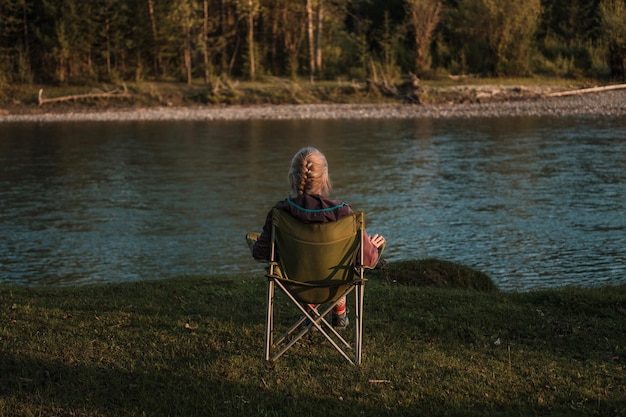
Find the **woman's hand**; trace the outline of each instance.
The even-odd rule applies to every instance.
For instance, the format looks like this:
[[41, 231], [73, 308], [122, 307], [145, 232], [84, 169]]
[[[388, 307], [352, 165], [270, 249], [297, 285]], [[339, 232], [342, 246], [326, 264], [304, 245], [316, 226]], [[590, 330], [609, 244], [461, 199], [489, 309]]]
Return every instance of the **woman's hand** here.
[[371, 244], [372, 243], [376, 248], [380, 248], [385, 242], [385, 241], [384, 237], [378, 234], [376, 234], [370, 237]]

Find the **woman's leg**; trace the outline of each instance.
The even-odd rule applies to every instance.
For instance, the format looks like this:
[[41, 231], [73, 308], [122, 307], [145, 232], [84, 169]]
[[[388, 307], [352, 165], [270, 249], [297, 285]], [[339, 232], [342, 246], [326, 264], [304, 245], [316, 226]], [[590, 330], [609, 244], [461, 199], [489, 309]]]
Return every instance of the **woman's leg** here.
[[346, 301], [346, 297], [344, 296], [338, 302], [333, 309], [332, 316], [332, 325], [337, 328], [344, 328], [348, 326], [349, 321], [347, 316]]

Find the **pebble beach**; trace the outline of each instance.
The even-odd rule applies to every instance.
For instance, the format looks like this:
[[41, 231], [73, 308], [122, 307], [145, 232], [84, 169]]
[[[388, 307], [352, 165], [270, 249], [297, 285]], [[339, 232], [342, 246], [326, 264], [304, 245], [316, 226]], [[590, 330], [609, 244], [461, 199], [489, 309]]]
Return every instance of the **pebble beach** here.
[[9, 111], [0, 111], [0, 123], [23, 122], [35, 122], [39, 123], [80, 121], [85, 122], [163, 121], [259, 120], [332, 119], [405, 119], [428, 118], [436, 119], [455, 118], [532, 117], [550, 116], [557, 117], [573, 116], [578, 117], [626, 117], [626, 89], [618, 90], [558, 97], [542, 96], [520, 99], [494, 100], [483, 102], [439, 104], [433, 105], [405, 104], [293, 104], [245, 106], [147, 107], [96, 111], [88, 110], [75, 111], [41, 110], [27, 114], [13, 114]]

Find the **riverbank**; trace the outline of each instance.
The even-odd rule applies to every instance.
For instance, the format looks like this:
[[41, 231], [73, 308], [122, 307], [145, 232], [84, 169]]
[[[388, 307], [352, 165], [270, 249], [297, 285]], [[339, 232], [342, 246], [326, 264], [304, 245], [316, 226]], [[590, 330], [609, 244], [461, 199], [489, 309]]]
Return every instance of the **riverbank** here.
[[[0, 342], [0, 416], [186, 416], [299, 415], [386, 416], [409, 415], [450, 416], [530, 416], [544, 415], [611, 416], [626, 415], [626, 374], [626, 286], [586, 289], [570, 288], [522, 293], [485, 292], [465, 289], [404, 286], [371, 277], [365, 292], [365, 321], [363, 366], [354, 369], [315, 333], [273, 364], [265, 364], [262, 355], [266, 280], [259, 276], [233, 276], [180, 277], [159, 281], [69, 288], [1, 286]], [[298, 313], [280, 308], [277, 323], [282, 325]]]
[[303, 119], [382, 119], [512, 117], [546, 116], [626, 117], [626, 89], [562, 96], [551, 96], [556, 92], [563, 91], [563, 88], [480, 85], [466, 85], [451, 87], [434, 87], [427, 90], [421, 103], [410, 103], [376, 97], [362, 97], [350, 100], [343, 96], [343, 101], [314, 99], [297, 101], [285, 99], [276, 104], [271, 100], [263, 104], [261, 99], [239, 100], [233, 103], [228, 101], [202, 104], [190, 104], [188, 100], [160, 100], [147, 104], [139, 99], [128, 103], [61, 103], [41, 106], [21, 104], [0, 109], [0, 123], [17, 122], [55, 122], [78, 121], [108, 122], [117, 121], [170, 121], [185, 120], [194, 121], [270, 119], [274, 120]]

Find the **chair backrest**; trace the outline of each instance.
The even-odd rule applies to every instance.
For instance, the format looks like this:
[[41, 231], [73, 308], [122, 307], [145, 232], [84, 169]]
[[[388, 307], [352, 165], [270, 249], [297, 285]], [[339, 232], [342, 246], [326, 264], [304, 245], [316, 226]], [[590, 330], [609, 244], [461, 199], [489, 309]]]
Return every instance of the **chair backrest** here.
[[272, 240], [273, 247], [272, 260], [278, 262], [280, 273], [290, 291], [302, 303], [320, 304], [336, 300], [347, 286], [362, 278], [360, 261], [362, 257], [362, 240], [364, 225], [364, 217], [363, 212], [358, 211], [335, 222], [321, 223], [304, 223], [282, 210], [274, 208], [272, 212], [272, 223], [273, 227]]

